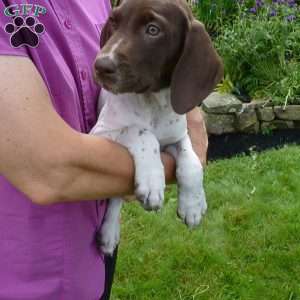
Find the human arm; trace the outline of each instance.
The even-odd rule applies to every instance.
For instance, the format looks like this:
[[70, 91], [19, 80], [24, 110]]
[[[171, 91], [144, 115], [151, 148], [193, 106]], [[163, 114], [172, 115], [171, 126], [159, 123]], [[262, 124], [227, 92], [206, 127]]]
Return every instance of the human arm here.
[[[134, 165], [131, 156], [124, 147], [102, 138], [80, 133], [72, 129], [55, 111], [51, 103], [47, 89], [41, 77], [31, 61], [27, 58], [17, 57], [0, 56], [0, 74], [3, 74], [0, 83], [0, 101], [1, 105], [0, 114], [0, 174], [4, 175], [14, 186], [24, 193], [34, 202], [40, 204], [49, 204], [61, 201], [78, 201], [83, 199], [90, 200], [108, 197], [125, 195], [133, 192]], [[162, 157], [165, 168], [167, 181], [174, 177], [175, 164], [171, 157], [163, 153]]]
[[187, 114], [187, 118], [188, 132], [192, 143], [193, 149], [196, 153], [204, 167], [206, 164], [207, 159], [208, 139], [205, 123], [203, 116], [200, 109], [197, 107], [191, 111]]

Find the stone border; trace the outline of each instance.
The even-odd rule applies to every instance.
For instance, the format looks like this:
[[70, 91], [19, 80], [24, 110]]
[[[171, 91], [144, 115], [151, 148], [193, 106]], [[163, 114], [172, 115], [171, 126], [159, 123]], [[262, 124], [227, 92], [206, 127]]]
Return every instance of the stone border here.
[[300, 129], [300, 105], [289, 105], [285, 107], [279, 106], [273, 106], [269, 103], [265, 101], [261, 101], [257, 100], [250, 103], [243, 103], [233, 95], [229, 94], [225, 94], [225, 95], [215, 92], [208, 97], [203, 101], [201, 108], [203, 112], [207, 128], [208, 134], [219, 135], [229, 133], [243, 132], [244, 133], [268, 133], [274, 130], [281, 129]]

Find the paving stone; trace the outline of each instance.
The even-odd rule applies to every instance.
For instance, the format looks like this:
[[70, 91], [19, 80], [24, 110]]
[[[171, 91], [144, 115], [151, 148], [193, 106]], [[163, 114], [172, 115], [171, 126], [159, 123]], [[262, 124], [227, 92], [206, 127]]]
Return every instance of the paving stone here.
[[234, 115], [226, 114], [223, 115], [219, 114], [213, 114], [203, 113], [207, 129], [208, 134], [220, 135], [226, 133], [231, 133], [236, 131], [234, 126], [235, 120], [235, 119]]
[[254, 123], [256, 124], [250, 125], [250, 126], [243, 129], [242, 132], [245, 133], [250, 133], [248, 134], [252, 133], [250, 134], [255, 133], [259, 133], [260, 129], [260, 123], [258, 122]]
[[269, 122], [275, 119], [275, 114], [273, 108], [274, 107], [260, 107], [258, 108], [257, 109], [257, 115], [259, 120], [261, 121], [265, 121]]
[[274, 109], [275, 114], [278, 119], [285, 120], [295, 120], [299, 121], [300, 119], [300, 105], [290, 105], [285, 108], [281, 106], [275, 106]]
[[267, 130], [285, 129], [294, 129], [295, 127], [295, 125], [293, 121], [281, 120], [274, 120], [270, 122], [262, 122], [261, 125], [261, 131], [263, 132]]
[[259, 128], [259, 126], [255, 125], [259, 123], [257, 117], [256, 113], [255, 108], [251, 105], [244, 104], [242, 110], [236, 113], [236, 119], [235, 126], [238, 131], [244, 132], [248, 132], [249, 129], [254, 128]]
[[221, 94], [217, 92], [214, 92], [207, 97], [202, 104], [202, 107], [205, 112], [210, 113], [219, 114], [234, 113], [239, 111], [242, 107], [242, 102], [239, 100], [234, 96], [230, 94]]

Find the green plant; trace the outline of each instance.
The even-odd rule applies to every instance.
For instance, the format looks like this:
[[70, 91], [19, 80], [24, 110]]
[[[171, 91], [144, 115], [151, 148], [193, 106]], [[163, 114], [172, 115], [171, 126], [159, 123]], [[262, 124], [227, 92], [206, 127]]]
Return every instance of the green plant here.
[[220, 0], [213, 2], [209, 0], [205, 0], [197, 2], [199, 3], [193, 8], [195, 17], [205, 24], [206, 28], [212, 36], [218, 33], [223, 25], [225, 23], [237, 12], [237, 8], [236, 1], [232, 1]]
[[233, 83], [236, 89], [245, 91], [253, 97], [271, 98], [276, 104], [291, 103], [300, 103], [300, 21], [291, 22], [285, 19], [280, 15], [270, 17], [267, 12], [263, 12], [255, 16], [247, 16], [242, 12], [237, 17], [233, 24], [224, 28], [222, 34], [217, 37], [215, 44], [224, 61], [226, 75]]
[[228, 94], [234, 92], [234, 86], [231, 80], [230, 79], [228, 74], [227, 74], [221, 83], [218, 84], [216, 88], [216, 91], [222, 94]]
[[273, 133], [273, 128], [271, 127], [265, 127], [261, 129], [262, 134], [265, 135], [272, 135]]
[[245, 8], [249, 8], [254, 5], [255, 1], [253, 0], [240, 1], [236, 0], [212, 0], [214, 1], [208, 0], [199, 0], [197, 4], [194, 8], [194, 14], [200, 21], [204, 23], [207, 29], [212, 36], [217, 36], [221, 32], [223, 27], [229, 24], [231, 24], [235, 17], [240, 11], [241, 7]]

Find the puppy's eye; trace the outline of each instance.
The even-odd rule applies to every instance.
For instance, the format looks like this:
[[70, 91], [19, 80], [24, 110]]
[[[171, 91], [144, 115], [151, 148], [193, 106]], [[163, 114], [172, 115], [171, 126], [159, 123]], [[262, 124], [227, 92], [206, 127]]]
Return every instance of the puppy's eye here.
[[160, 31], [161, 31], [160, 29], [157, 25], [151, 24], [149, 25], [148, 26], [146, 30], [146, 32], [148, 35], [155, 36], [159, 35]]

